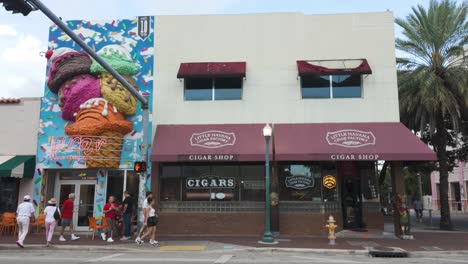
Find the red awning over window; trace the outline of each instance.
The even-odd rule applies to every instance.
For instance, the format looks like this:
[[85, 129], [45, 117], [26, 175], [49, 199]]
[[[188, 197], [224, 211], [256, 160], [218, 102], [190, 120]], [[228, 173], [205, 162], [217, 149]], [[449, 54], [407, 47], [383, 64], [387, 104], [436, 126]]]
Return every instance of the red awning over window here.
[[384, 160], [407, 161], [432, 161], [437, 160], [436, 154], [415, 135], [402, 124], [397, 122], [390, 122], [388, 123], [321, 123], [299, 124], [275, 124], [273, 133], [275, 145], [275, 159], [279, 161], [344, 160]]
[[236, 78], [234, 77], [242, 78], [246, 76], [246, 62], [200, 62], [198, 63], [181, 63], [177, 76], [177, 78], [200, 78], [231, 77]]
[[[265, 161], [265, 140], [263, 134], [263, 130], [264, 124], [213, 124], [211, 125], [158, 125], [157, 127], [151, 154], [151, 161], [160, 162], [225, 162], [248, 161]], [[272, 154], [272, 147], [269, 152]]]
[[371, 74], [372, 71], [366, 59], [358, 59], [354, 60], [336, 60], [316, 61], [312, 61], [298, 60], [297, 64], [299, 76], [303, 77], [305, 76], [338, 75], [356, 75]]

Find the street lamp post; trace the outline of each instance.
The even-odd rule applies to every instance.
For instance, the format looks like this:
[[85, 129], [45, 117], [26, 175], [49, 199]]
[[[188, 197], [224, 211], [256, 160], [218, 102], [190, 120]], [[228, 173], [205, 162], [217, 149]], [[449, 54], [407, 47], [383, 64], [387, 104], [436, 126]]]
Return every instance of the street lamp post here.
[[270, 139], [272, 135], [272, 127], [267, 123], [263, 129], [263, 134], [265, 138], [266, 147], [265, 162], [265, 227], [261, 243], [272, 244], [276, 243], [271, 232], [270, 223], [270, 168], [269, 164], [270, 156], [269, 158], [270, 150]]

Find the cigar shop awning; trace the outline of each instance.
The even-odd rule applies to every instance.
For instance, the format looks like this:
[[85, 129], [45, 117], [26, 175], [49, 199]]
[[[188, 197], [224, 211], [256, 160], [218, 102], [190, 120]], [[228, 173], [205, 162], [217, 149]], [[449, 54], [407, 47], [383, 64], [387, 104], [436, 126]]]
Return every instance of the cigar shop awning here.
[[298, 75], [302, 77], [309, 76], [336, 75], [358, 75], [371, 74], [372, 72], [371, 68], [366, 59], [348, 59], [344, 60], [297, 60]]
[[275, 124], [273, 133], [275, 144], [275, 159], [279, 161], [348, 160], [384, 160], [407, 161], [431, 161], [436, 160], [436, 156], [434, 152], [415, 135], [402, 124], [398, 122], [391, 122], [387, 123], [322, 123], [300, 124]]
[[242, 78], [246, 76], [246, 62], [198, 62], [194, 63], [181, 63], [177, 76], [178, 79], [187, 78], [210, 78], [223, 77]]
[[33, 178], [34, 174], [35, 164], [35, 155], [18, 155], [16, 156], [0, 156], [0, 177], [5, 177], [26, 178]]
[[[217, 124], [215, 125], [158, 125], [157, 127], [151, 154], [151, 161], [160, 162], [224, 162], [247, 161], [265, 161], [265, 140], [263, 136], [263, 130], [264, 124]], [[272, 147], [269, 151], [272, 152]]]

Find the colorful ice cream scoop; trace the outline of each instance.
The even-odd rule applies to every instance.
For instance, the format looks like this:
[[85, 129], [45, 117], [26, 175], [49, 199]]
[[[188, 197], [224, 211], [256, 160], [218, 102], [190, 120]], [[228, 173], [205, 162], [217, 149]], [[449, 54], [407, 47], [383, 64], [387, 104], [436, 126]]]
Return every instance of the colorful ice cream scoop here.
[[79, 144], [86, 161], [87, 168], [119, 168], [120, 162], [123, 139], [124, 135], [132, 131], [132, 123], [126, 120], [122, 114], [118, 112], [116, 107], [108, 103], [108, 101], [102, 98], [93, 98], [80, 105], [80, 109], [76, 116], [76, 122], [70, 125], [65, 128], [65, 133], [70, 136], [74, 136], [74, 140]]
[[[113, 76], [107, 73], [104, 73], [99, 76], [100, 78], [101, 94], [106, 100], [117, 108], [119, 112], [127, 116], [132, 115], [136, 113], [137, 100], [129, 91], [125, 89], [121, 83], [116, 80]], [[138, 89], [137, 85], [133, 78], [129, 76], [123, 76], [132, 86]]]
[[76, 76], [71, 79], [67, 80], [61, 87], [58, 92], [59, 98], [59, 105], [62, 109], [62, 118], [71, 121], [75, 121], [75, 116], [73, 115], [80, 110], [80, 105], [92, 98], [101, 97], [101, 93], [100, 80], [93, 76], [88, 74]]
[[[107, 45], [97, 52], [103, 59], [105, 61], [115, 70], [122, 75], [134, 75], [137, 73], [138, 69], [131, 57], [129, 51], [124, 48], [122, 45]], [[107, 72], [103, 67], [93, 60], [91, 67], [91, 73], [95, 74], [99, 74]]]
[[53, 52], [49, 60], [50, 67], [47, 80], [47, 84], [49, 88], [52, 92], [57, 93], [63, 83], [72, 78], [78, 75], [86, 74], [90, 73], [91, 60], [89, 56], [85, 53], [77, 52], [71, 49], [67, 48], [60, 48]]

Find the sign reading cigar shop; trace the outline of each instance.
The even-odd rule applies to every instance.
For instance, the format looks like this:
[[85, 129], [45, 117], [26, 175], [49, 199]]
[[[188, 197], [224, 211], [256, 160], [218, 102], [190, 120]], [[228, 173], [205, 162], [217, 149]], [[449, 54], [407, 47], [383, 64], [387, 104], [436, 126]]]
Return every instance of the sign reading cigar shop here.
[[312, 176], [298, 175], [294, 175], [292, 176], [287, 176], [285, 180], [285, 183], [286, 187], [295, 189], [300, 190], [309, 188], [313, 188], [315, 184], [315, 180]]
[[216, 188], [235, 188], [235, 178], [229, 177], [221, 177], [213, 175], [206, 175], [196, 178], [187, 178], [186, 181], [186, 188], [189, 189], [195, 189]]
[[356, 148], [365, 146], [370, 145], [375, 145], [376, 141], [376, 138], [372, 132], [363, 131], [351, 129], [342, 130], [331, 132], [327, 132], [326, 139], [329, 145], [335, 145], [347, 148]]
[[215, 130], [212, 130], [199, 133], [193, 133], [190, 138], [190, 145], [205, 148], [220, 148], [228, 146], [233, 146], [236, 142], [236, 137], [235, 133]]
[[377, 160], [379, 159], [379, 155], [377, 154], [331, 154], [330, 157], [331, 160]]
[[181, 161], [193, 161], [197, 162], [210, 161], [237, 161], [238, 159], [238, 155], [228, 154], [194, 154], [192, 155], [178, 155], [178, 160]]

